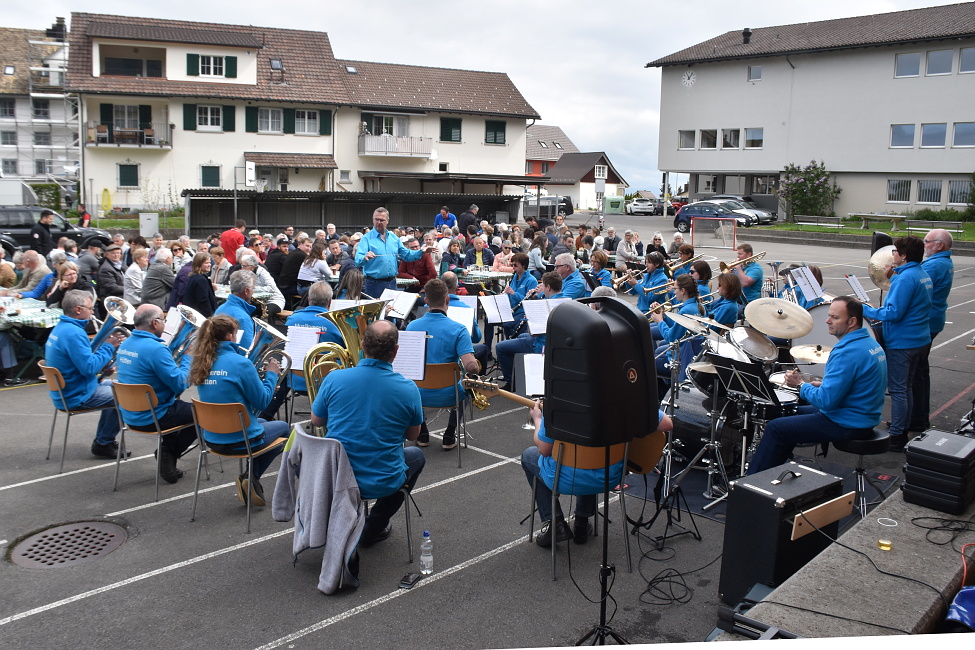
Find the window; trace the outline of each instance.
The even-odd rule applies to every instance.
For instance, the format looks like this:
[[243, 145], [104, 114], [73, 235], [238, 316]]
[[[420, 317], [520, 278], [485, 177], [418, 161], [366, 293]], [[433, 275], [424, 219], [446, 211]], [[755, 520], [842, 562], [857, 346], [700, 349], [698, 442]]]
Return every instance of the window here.
[[717, 131], [714, 129], [709, 129], [707, 130], [701, 130], [701, 140], [700, 149], [716, 149], [717, 145]]
[[33, 117], [37, 119], [50, 119], [50, 103], [48, 99], [33, 99]]
[[952, 147], [971, 147], [975, 146], [975, 122], [961, 122], [954, 124], [954, 129]]
[[199, 130], [221, 130], [221, 106], [197, 105], [197, 126]]
[[409, 134], [409, 116], [375, 115], [371, 119], [372, 135], [390, 135], [396, 137], [407, 137]]
[[15, 117], [15, 99], [0, 99], [0, 118], [11, 118]]
[[905, 54], [899, 54], [895, 56], [895, 78], [906, 77], [915, 77], [920, 75], [920, 69], [921, 53], [907, 53]]
[[764, 128], [745, 128], [745, 149], [751, 149], [762, 148], [764, 143]]
[[559, 142], [553, 141], [553, 145], [558, 149], [563, 149], [563, 147]]
[[753, 177], [751, 194], [763, 194], [767, 195], [774, 194], [777, 180], [777, 176], [773, 175], [759, 175]]
[[11, 65], [5, 65], [4, 68], [4, 75], [11, 76], [15, 74], [15, 66]]
[[740, 129], [722, 129], [722, 149], [740, 149]]
[[139, 175], [139, 164], [118, 164], [118, 188], [137, 188], [140, 186]]
[[39, 175], [52, 174], [53, 172], [54, 164], [54, 160], [35, 159], [35, 174]]
[[486, 121], [485, 140], [485, 144], [497, 144], [502, 145], [506, 143], [506, 122], [502, 121]]
[[748, 66], [747, 71], [747, 80], [751, 82], [760, 81], [762, 78], [762, 66]]
[[220, 56], [200, 55], [199, 60], [199, 64], [200, 76], [224, 76], [224, 57]]
[[440, 141], [447, 142], [461, 142], [461, 118], [441, 118], [440, 123]]
[[6, 175], [17, 175], [18, 171], [17, 160], [15, 159], [2, 159], [2, 173]]
[[282, 60], [281, 59], [271, 58], [270, 61], [270, 69], [273, 71], [284, 71]]
[[971, 196], [971, 183], [967, 180], [950, 180], [948, 186], [948, 204], [967, 204]]
[[340, 170], [339, 175], [339, 183], [351, 183], [351, 170]]
[[201, 165], [201, 187], [220, 187], [220, 166], [206, 165]]
[[608, 176], [608, 167], [605, 165], [594, 165], [594, 178], [599, 179], [606, 179]]
[[39, 146], [50, 146], [52, 141], [51, 134], [50, 132], [35, 132], [33, 138], [34, 145]]
[[269, 133], [283, 133], [283, 113], [282, 109], [272, 108], [258, 108], [258, 132]]
[[113, 118], [114, 128], [119, 129], [139, 129], [139, 107], [136, 105], [119, 105], [115, 104], [113, 108]]
[[546, 162], [542, 162], [541, 165], [541, 172], [543, 175], [548, 173], [550, 168], [550, 163]]
[[694, 149], [696, 142], [696, 132], [692, 130], [681, 130], [679, 133], [679, 149]]
[[319, 135], [319, 114], [317, 110], [295, 110], [295, 132], [299, 134], [304, 134]]
[[946, 123], [938, 123], [934, 124], [921, 124], [921, 147], [931, 147], [936, 148], [945, 146], [946, 138]]
[[2, 131], [0, 134], [0, 144], [5, 145], [17, 145], [17, 133], [14, 131]]
[[960, 52], [959, 73], [970, 73], [975, 72], [975, 48], [961, 48]]
[[887, 202], [908, 203], [910, 198], [911, 184], [911, 180], [888, 180], [887, 197]]
[[917, 199], [918, 203], [928, 203], [941, 204], [942, 180], [918, 180], [918, 195]]
[[716, 178], [714, 175], [698, 175], [698, 193], [715, 193]]
[[944, 75], [951, 74], [953, 65], [953, 50], [941, 50], [939, 51], [928, 51], [927, 56], [926, 75]]
[[449, 172], [449, 163], [443, 162], [439, 163], [438, 164], [438, 171], [441, 172], [445, 173]]
[[526, 175], [529, 175], [533, 173], [533, 162], [531, 161], [526, 161], [525, 172]]
[[891, 126], [890, 147], [914, 148], [915, 124], [895, 124]]
[[548, 148], [548, 146], [546, 142], [539, 140], [538, 143], [542, 148]]

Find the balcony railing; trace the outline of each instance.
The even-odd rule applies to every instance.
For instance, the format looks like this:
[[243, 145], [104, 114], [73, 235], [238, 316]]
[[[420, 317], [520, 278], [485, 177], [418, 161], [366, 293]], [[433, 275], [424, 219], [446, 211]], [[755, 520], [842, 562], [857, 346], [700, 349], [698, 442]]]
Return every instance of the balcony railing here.
[[105, 146], [120, 147], [165, 148], [172, 148], [172, 132], [171, 125], [167, 123], [149, 123], [143, 124], [138, 128], [126, 128], [89, 122], [86, 126], [86, 146], [91, 147]]
[[431, 153], [433, 140], [431, 138], [402, 136], [364, 134], [359, 136], [358, 152], [360, 156], [389, 156], [412, 157], [429, 157]]

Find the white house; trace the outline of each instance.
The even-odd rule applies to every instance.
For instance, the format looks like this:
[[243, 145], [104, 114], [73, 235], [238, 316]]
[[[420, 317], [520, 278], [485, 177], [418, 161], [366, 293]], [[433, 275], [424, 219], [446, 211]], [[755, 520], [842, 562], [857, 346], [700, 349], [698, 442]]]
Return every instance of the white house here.
[[788, 163], [805, 164], [814, 159], [824, 161], [842, 192], [833, 209], [839, 214], [856, 211], [901, 212], [923, 208], [963, 208], [968, 199], [969, 176], [975, 168], [975, 113], [971, 110], [975, 90], [975, 2], [867, 16], [733, 31], [646, 64], [662, 68], [659, 144], [659, 169], [690, 174], [690, 198], [701, 199], [715, 193], [750, 194], [762, 206], [777, 208], [776, 190], [780, 172]]
[[586, 152], [582, 153], [563, 153], [556, 164], [549, 170], [550, 181], [546, 185], [547, 193], [570, 197], [575, 208], [590, 210], [601, 209], [603, 196], [623, 196], [628, 185], [609, 160], [605, 152]]

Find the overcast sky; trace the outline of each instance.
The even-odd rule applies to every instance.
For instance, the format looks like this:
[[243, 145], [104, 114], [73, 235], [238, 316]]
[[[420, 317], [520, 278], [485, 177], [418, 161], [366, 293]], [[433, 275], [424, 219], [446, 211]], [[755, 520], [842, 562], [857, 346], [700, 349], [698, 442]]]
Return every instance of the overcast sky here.
[[399, 0], [291, 2], [283, 4], [234, 0], [131, 2], [119, 0], [51, 0], [40, 3], [9, 3], [3, 13], [3, 26], [41, 29], [49, 27], [58, 15], [69, 19], [72, 11], [324, 31], [329, 35], [336, 58], [502, 72], [506, 72], [542, 118], [540, 123], [561, 126], [581, 151], [605, 151], [632, 191], [647, 189], [657, 192], [660, 185], [657, 157], [660, 69], [644, 67], [646, 63], [728, 31], [888, 12], [951, 3], [914, 0], [820, 0], [808, 3], [778, 0], [691, 0], [664, 2], [657, 0], [493, 0], [486, 2], [427, 0], [409, 3]]

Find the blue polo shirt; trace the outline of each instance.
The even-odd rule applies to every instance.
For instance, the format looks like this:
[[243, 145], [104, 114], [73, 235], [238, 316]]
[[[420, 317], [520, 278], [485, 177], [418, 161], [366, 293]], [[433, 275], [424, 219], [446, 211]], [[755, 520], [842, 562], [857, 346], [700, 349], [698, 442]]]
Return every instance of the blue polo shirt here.
[[886, 350], [911, 349], [925, 346], [931, 341], [930, 322], [933, 288], [931, 279], [918, 262], [908, 262], [894, 269], [890, 289], [885, 299], [883, 307], [879, 309], [863, 305], [864, 317], [883, 321], [883, 331]]
[[954, 269], [950, 251], [941, 251], [927, 258], [922, 262], [921, 266], [931, 279], [933, 288], [929, 325], [932, 337], [944, 330], [946, 319], [946, 311], [948, 307], [948, 298], [953, 282]]
[[255, 331], [255, 325], [253, 321], [253, 315], [256, 311], [257, 307], [246, 302], [238, 296], [231, 294], [224, 303], [215, 310], [215, 315], [227, 315], [233, 317], [238, 323], [238, 328], [244, 332], [238, 344], [245, 349], [249, 348], [253, 340]]
[[742, 284], [742, 292], [747, 301], [751, 302], [760, 298], [762, 294], [762, 290], [764, 279], [764, 272], [760, 263], [752, 262], [742, 268], [743, 273], [755, 281], [750, 286], [746, 287]]
[[[118, 382], [129, 384], [150, 384], [157, 395], [158, 405], [154, 410], [157, 418], [162, 418], [183, 391], [189, 387], [189, 375], [192, 359], [191, 355], [183, 354], [179, 365], [173, 360], [171, 352], [160, 338], [150, 332], [142, 330], [134, 330], [131, 336], [120, 344], [117, 357]], [[149, 410], [131, 411], [122, 409], [123, 420], [130, 425], [141, 426], [153, 426], [153, 419]]]
[[423, 422], [423, 414], [419, 390], [414, 382], [393, 371], [391, 363], [366, 358], [362, 360], [354, 367], [331, 373], [324, 379], [312, 407], [313, 415], [326, 421], [327, 437], [338, 440], [342, 443], [354, 472], [363, 498], [372, 499], [387, 496], [402, 487], [406, 479], [406, 466], [403, 449], [406, 430]]
[[[288, 327], [295, 325], [319, 328], [319, 343], [332, 342], [344, 347], [345, 343], [342, 335], [335, 324], [325, 318], [321, 317], [321, 314], [327, 313], [329, 309], [319, 306], [308, 306], [294, 313], [285, 321]], [[306, 378], [289, 374], [289, 384], [293, 390], [303, 392], [307, 390]], [[298, 363], [304, 364], [298, 360], [293, 360]]]
[[[91, 352], [91, 343], [85, 330], [88, 321], [61, 315], [58, 323], [52, 330], [45, 345], [45, 362], [47, 366], [56, 368], [60, 371], [65, 382], [65, 387], [62, 392], [66, 401], [68, 409], [76, 409], [93, 395], [98, 386], [97, 374], [109, 363], [114, 353], [114, 347], [108, 343], [104, 343], [95, 351]], [[49, 391], [52, 400], [58, 408], [66, 408], [61, 402], [56, 391]]]
[[[384, 238], [374, 229], [366, 233], [361, 239], [356, 251], [355, 264], [362, 269], [365, 276], [372, 279], [384, 279], [397, 277], [399, 260], [410, 262], [419, 260], [424, 254], [422, 249], [410, 250], [391, 231], [387, 230]], [[377, 257], [366, 261], [365, 256], [371, 250]]]
[[[445, 313], [438, 311], [430, 311], [422, 317], [411, 322], [407, 327], [407, 331], [422, 331], [433, 337], [426, 340], [426, 364], [457, 363], [462, 355], [474, 353], [471, 339], [464, 326], [448, 317]], [[438, 389], [420, 389], [423, 407], [446, 407], [455, 405], [455, 392], [452, 387]], [[457, 389], [462, 397], [465, 393], [462, 385], [458, 383]]]
[[[247, 428], [247, 437], [252, 440], [262, 436], [264, 432], [263, 425], [257, 422], [260, 413], [270, 404], [279, 376], [272, 372], [267, 372], [262, 382], [253, 363], [245, 357], [238, 353], [238, 345], [229, 341], [218, 342], [217, 355], [211, 368], [208, 379], [199, 386], [199, 397], [201, 401], [213, 403], [241, 403], [246, 407], [250, 415], [250, 422]], [[208, 442], [219, 444], [228, 444], [243, 442], [243, 437], [240, 431], [229, 434], [217, 434], [204, 430], [204, 439]]]

